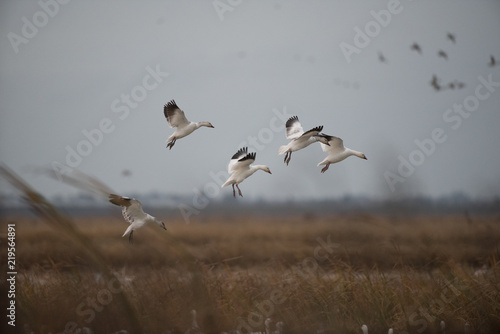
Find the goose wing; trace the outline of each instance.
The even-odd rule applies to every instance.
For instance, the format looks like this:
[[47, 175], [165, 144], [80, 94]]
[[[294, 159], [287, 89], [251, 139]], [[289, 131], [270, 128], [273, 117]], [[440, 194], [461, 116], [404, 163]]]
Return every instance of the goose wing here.
[[316, 127], [311, 129], [303, 133], [300, 137], [306, 137], [315, 136], [319, 134], [322, 131], [323, 127], [324, 126], [318, 126]]
[[295, 139], [300, 137], [304, 132], [304, 131], [299, 120], [297, 116], [292, 116], [287, 120], [286, 125], [286, 138], [289, 139]]
[[122, 213], [125, 220], [130, 223], [133, 223], [135, 219], [141, 219], [146, 215], [143, 211], [141, 202], [135, 199], [113, 194], [109, 194], [109, 200], [111, 203], [122, 207]]
[[179, 108], [174, 100], [170, 100], [167, 104], [164, 105], [164, 114], [166, 118], [168, 123], [171, 128], [187, 126], [190, 122], [186, 119], [184, 112]]
[[330, 146], [321, 143], [322, 150], [325, 152], [330, 152], [343, 151], [345, 148], [342, 139], [338, 137], [326, 135], [322, 135], [325, 136], [328, 140]]
[[234, 154], [229, 163], [228, 168], [228, 172], [231, 173], [247, 168], [248, 168], [249, 165], [255, 161], [256, 153], [248, 153], [248, 148], [246, 147], [239, 150]]

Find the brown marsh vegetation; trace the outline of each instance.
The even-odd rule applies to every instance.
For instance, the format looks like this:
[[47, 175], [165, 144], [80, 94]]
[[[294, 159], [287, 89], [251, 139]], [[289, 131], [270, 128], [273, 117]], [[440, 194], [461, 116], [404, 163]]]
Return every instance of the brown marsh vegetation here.
[[[79, 328], [88, 327], [96, 333], [109, 333], [138, 326], [143, 332], [160, 333], [167, 331], [182, 333], [191, 326], [190, 309], [198, 310], [198, 322], [205, 334], [238, 329], [242, 332], [264, 331], [264, 319], [270, 318], [273, 332], [278, 321], [284, 322], [284, 333], [314, 333], [319, 330], [335, 333], [361, 333], [361, 324], [367, 324], [371, 332], [386, 332], [391, 326], [396, 333], [439, 333], [439, 321], [446, 321], [448, 333], [462, 333], [467, 322], [472, 332], [494, 333], [500, 331], [500, 267], [496, 261], [499, 255], [500, 221], [499, 217], [437, 216], [379, 216], [355, 214], [320, 217], [253, 217], [223, 216], [199, 217], [187, 225], [181, 220], [164, 219], [168, 231], [153, 226], [137, 231], [133, 245], [121, 236], [127, 225], [118, 214], [112, 217], [76, 218], [72, 221], [80, 241], [39, 218], [12, 218], [5, 221], [16, 224], [16, 256], [18, 269], [16, 298], [19, 324], [29, 323], [33, 329], [43, 328], [47, 331], [77, 333]], [[100, 255], [101, 260], [86, 252], [85, 248]]]

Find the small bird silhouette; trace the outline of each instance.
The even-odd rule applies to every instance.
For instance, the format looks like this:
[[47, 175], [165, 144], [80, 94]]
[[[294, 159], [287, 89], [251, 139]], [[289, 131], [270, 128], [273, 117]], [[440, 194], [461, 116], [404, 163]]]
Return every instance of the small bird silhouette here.
[[419, 53], [421, 56], [422, 54], [422, 50], [420, 46], [420, 45], [415, 42], [416, 43], [413, 43], [410, 47], [410, 49], [415, 51]]
[[378, 52], [378, 57], [379, 61], [383, 63], [387, 63], [387, 60], [384, 55], [380, 52]]
[[433, 75], [432, 79], [430, 83], [433, 88], [437, 91], [440, 91], [441, 90], [441, 86], [439, 85], [438, 80], [439, 80], [436, 75]]
[[454, 44], [456, 44], [456, 39], [454, 34], [448, 32], [447, 34], [447, 38]]
[[448, 88], [454, 90], [452, 89], [458, 88], [456, 89], [461, 89], [465, 87], [465, 83], [461, 82], [457, 80], [453, 80], [455, 81], [448, 83]]
[[448, 60], [448, 56], [447, 55], [444, 51], [440, 50], [439, 49], [438, 56], [444, 58], [446, 60]]
[[496, 66], [496, 60], [494, 56], [492, 55], [490, 55], [490, 61], [489, 66], [492, 67]]

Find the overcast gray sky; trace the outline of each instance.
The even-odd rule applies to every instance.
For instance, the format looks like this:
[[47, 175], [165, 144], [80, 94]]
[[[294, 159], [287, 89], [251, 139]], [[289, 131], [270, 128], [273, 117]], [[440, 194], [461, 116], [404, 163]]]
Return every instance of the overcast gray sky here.
[[[0, 6], [1, 47], [0, 52], [0, 154], [2, 162], [13, 168], [44, 194], [72, 193], [69, 187], [30, 173], [31, 167], [71, 165], [98, 178], [122, 194], [156, 192], [191, 194], [222, 182], [230, 157], [246, 142], [257, 154], [256, 163], [269, 165], [273, 175], [258, 172], [240, 186], [246, 198], [300, 199], [360, 195], [387, 197], [411, 194], [438, 196], [460, 191], [474, 197], [500, 196], [500, 66], [488, 67], [491, 54], [500, 62], [500, 1], [227, 1], [68, 1], [44, 0], [3, 2]], [[293, 154], [289, 167], [277, 153], [279, 146], [285, 144], [284, 118], [297, 114], [305, 130], [323, 124], [325, 133], [342, 137], [346, 146], [366, 153], [367, 161], [352, 156], [321, 174], [317, 165], [325, 156], [318, 143]], [[203, 128], [177, 142], [171, 151], [165, 148], [165, 139], [172, 133], [163, 116], [163, 105], [173, 98], [191, 121], [211, 121], [215, 129]], [[429, 84], [434, 73], [442, 84], [465, 82], [465, 88], [436, 91]], [[422, 47], [423, 55], [409, 49], [415, 41]], [[213, 194], [219, 196], [232, 192], [229, 187]], [[447, 38], [449, 31], [456, 36], [456, 44]], [[439, 49], [445, 51], [449, 59], [437, 56]], [[123, 169], [131, 170], [131, 176], [122, 176]], [[73, 149], [81, 157], [67, 156]], [[379, 62], [379, 52], [387, 59]]]

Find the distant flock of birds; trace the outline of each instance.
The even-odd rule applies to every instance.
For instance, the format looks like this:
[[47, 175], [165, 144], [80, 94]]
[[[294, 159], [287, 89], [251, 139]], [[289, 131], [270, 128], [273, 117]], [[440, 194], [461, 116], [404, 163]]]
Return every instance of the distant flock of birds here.
[[[461, 89], [465, 87], [465, 83], [457, 80], [454, 80], [445, 84], [441, 84], [439, 78], [434, 73], [430, 82], [431, 87], [436, 91], [442, 91], [448, 89], [452, 90], [457, 89]], [[421, 47], [416, 41], [410, 46], [410, 50], [417, 52], [420, 55], [424, 55]], [[447, 32], [446, 39], [456, 45], [456, 38], [455, 34]], [[488, 63], [488, 67], [494, 67], [500, 64], [498, 64], [494, 56], [490, 54], [490, 60]], [[447, 61], [448, 59], [448, 54], [442, 50], [438, 50], [437, 56]], [[388, 61], [382, 52], [378, 52], [378, 58], [380, 62], [384, 63], [388, 63]]]
[[[317, 126], [305, 132], [297, 116], [293, 116], [288, 119], [285, 125], [286, 129], [286, 138], [290, 140], [289, 144], [279, 147], [279, 155], [285, 154], [284, 161], [288, 166], [293, 152], [301, 150], [317, 142], [321, 143], [322, 150], [329, 154], [317, 166], [323, 166], [321, 173], [325, 172], [330, 165], [341, 161], [350, 156], [355, 156], [367, 160], [366, 156], [361, 152], [345, 147], [341, 138], [321, 133], [323, 126]], [[259, 170], [272, 174], [269, 167], [265, 165], [252, 165], [257, 157], [255, 152], [248, 152], [247, 146], [238, 150], [229, 161], [228, 168], [229, 177], [221, 187], [232, 186], [233, 197], [236, 197], [236, 188], [239, 195], [243, 197], [239, 184]], [[133, 198], [113, 194], [109, 194], [108, 198], [111, 203], [122, 207], [122, 214], [125, 220], [130, 224], [122, 236], [129, 235], [129, 241], [132, 242], [134, 231], [149, 223], [155, 223], [166, 230], [165, 224], [161, 221], [143, 211], [141, 202]], [[198, 122], [192, 122], [187, 119], [183, 110], [178, 107], [175, 101], [171, 99], [164, 107], [164, 114], [170, 127], [176, 129], [167, 140], [167, 148], [172, 149], [176, 141], [189, 135], [201, 127], [215, 128], [212, 124], [206, 121]]]

